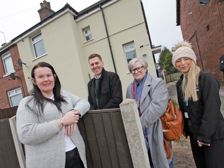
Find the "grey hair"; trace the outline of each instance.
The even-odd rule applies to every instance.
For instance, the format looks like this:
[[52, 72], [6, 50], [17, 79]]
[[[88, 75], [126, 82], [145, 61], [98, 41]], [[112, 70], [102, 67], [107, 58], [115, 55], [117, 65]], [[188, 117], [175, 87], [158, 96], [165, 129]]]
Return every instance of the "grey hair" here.
[[134, 58], [128, 63], [128, 68], [130, 73], [132, 70], [134, 65], [138, 62], [146, 69], [148, 68], [148, 64], [146, 60], [147, 59], [141, 58], [143, 57], [137, 58], [138, 57]]

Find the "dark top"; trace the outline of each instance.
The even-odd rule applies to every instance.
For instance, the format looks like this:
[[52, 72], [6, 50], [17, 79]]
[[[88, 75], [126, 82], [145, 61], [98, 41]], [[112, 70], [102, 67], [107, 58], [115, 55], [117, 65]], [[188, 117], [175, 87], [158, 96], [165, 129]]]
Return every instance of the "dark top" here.
[[122, 102], [123, 98], [122, 93], [122, 89], [121, 82], [118, 75], [117, 74], [113, 72], [109, 72], [103, 69], [100, 79], [98, 79], [99, 81], [99, 92], [97, 96], [95, 85], [96, 84], [95, 80], [97, 80], [94, 78], [89, 81], [88, 86], [88, 100], [90, 104], [90, 108], [91, 110], [96, 109], [104, 109], [115, 108], [119, 108], [119, 104]]
[[[192, 99], [187, 101], [189, 103], [185, 103], [182, 91], [182, 84], [183, 76], [179, 79], [176, 85], [177, 89], [177, 93], [179, 105], [184, 117], [184, 129], [186, 136], [191, 135], [195, 140], [199, 140], [205, 143], [210, 143], [215, 140], [224, 139], [224, 120], [220, 110], [221, 103], [219, 93], [219, 89], [220, 87], [218, 82], [211, 73], [204, 72], [200, 72], [199, 79], [199, 84], [197, 90], [199, 100], [194, 102]], [[188, 119], [184, 114], [186, 111], [188, 115]]]

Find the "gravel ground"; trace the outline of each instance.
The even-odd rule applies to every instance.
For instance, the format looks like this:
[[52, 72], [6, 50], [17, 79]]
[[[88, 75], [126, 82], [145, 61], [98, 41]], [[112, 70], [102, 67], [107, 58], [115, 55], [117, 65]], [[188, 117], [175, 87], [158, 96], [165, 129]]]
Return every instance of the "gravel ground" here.
[[177, 168], [196, 168], [193, 158], [190, 145], [189, 139], [187, 139], [184, 137], [182, 137], [179, 141], [175, 142], [172, 143], [173, 149], [174, 163], [174, 167]]
[[[172, 143], [173, 149], [174, 163], [174, 167], [177, 168], [196, 168], [193, 158], [190, 145], [189, 139], [187, 139], [184, 137], [182, 137], [179, 141], [175, 142]], [[167, 88], [168, 88], [170, 98], [176, 102], [177, 103], [176, 91], [175, 84], [177, 82], [171, 82], [167, 84]], [[224, 91], [223, 94], [224, 96]]]

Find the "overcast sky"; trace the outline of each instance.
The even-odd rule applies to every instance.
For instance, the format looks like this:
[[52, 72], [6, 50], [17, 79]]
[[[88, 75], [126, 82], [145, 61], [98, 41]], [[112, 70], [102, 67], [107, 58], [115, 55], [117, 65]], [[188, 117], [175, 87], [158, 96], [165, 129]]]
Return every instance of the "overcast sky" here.
[[[174, 44], [182, 39], [181, 31], [179, 26], [176, 26], [176, 0], [142, 0], [144, 7], [146, 15], [150, 33], [153, 45], [160, 45], [168, 47], [170, 49]], [[31, 27], [40, 21], [38, 11], [36, 10], [40, 9], [40, 3], [44, 0], [1, 0], [0, 11], [0, 44], [4, 43], [5, 41], [8, 42], [12, 39]], [[48, 0], [51, 4], [51, 9], [56, 11], [63, 7], [68, 2], [77, 12], [85, 8], [98, 1], [99, 0]]]

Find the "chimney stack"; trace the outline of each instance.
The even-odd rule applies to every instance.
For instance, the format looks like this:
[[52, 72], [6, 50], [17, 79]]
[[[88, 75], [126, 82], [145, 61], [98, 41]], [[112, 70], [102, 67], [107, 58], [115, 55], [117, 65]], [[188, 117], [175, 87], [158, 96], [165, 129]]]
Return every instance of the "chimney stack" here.
[[45, 1], [47, 0], [42, 0], [44, 1], [40, 3], [40, 7], [41, 7], [38, 11], [40, 18], [41, 22], [43, 20], [54, 13], [53, 9], [52, 11], [51, 9], [50, 2]]

